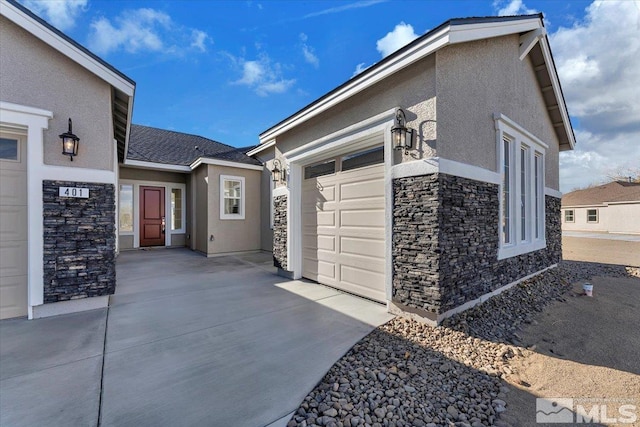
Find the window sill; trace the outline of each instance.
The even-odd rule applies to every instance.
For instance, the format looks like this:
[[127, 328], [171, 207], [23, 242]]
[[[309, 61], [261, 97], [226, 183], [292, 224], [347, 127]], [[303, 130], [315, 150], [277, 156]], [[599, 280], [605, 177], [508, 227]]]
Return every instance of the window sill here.
[[546, 240], [541, 240], [531, 243], [525, 243], [514, 246], [502, 247], [498, 249], [498, 260], [506, 259], [520, 255], [536, 251], [546, 248]]
[[245, 216], [243, 215], [224, 215], [220, 217], [220, 220], [245, 220]]

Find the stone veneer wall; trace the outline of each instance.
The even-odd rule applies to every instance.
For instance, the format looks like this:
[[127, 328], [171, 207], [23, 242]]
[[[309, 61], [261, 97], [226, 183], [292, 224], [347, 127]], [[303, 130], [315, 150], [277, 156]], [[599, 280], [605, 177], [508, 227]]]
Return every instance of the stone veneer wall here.
[[[116, 282], [115, 257], [115, 185], [78, 182], [54, 181], [43, 181], [44, 267], [44, 302], [48, 303], [90, 297], [114, 294]], [[77, 187], [89, 189], [89, 198], [59, 197], [59, 187]]]
[[287, 196], [283, 196], [274, 197], [274, 216], [273, 239], [273, 256], [274, 266], [286, 271], [288, 266], [287, 261]]
[[501, 260], [497, 259], [498, 248], [499, 186], [492, 184], [444, 174], [432, 174], [424, 176], [397, 179], [393, 181], [394, 204], [393, 247], [393, 301], [408, 307], [420, 309], [437, 315], [459, 306], [507, 284], [559, 262], [561, 258], [560, 200], [549, 196], [545, 197], [546, 219], [546, 248], [541, 250]]

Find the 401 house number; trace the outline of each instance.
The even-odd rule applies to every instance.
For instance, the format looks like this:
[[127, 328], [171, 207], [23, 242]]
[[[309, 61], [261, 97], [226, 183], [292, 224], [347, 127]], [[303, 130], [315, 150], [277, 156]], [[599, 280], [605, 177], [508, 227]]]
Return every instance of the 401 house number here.
[[83, 198], [89, 198], [89, 188], [69, 187], [59, 187], [59, 197]]

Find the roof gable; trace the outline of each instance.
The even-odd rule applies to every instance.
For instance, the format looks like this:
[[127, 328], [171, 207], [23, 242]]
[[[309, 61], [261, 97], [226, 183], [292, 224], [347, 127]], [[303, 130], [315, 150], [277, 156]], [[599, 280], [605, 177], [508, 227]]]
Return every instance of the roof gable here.
[[[282, 121], [260, 134], [260, 141], [265, 149], [279, 135], [319, 114], [427, 56], [448, 45], [514, 34], [521, 34], [521, 43], [520, 60], [535, 51], [536, 74], [551, 118], [563, 150], [572, 149], [575, 143], [575, 138], [564, 98], [545, 32], [542, 14], [500, 17], [460, 18], [447, 21], [367, 69]], [[254, 155], [262, 149], [261, 145], [249, 153]]]
[[597, 205], [608, 203], [632, 201], [640, 202], [640, 183], [636, 182], [615, 181], [606, 184], [581, 190], [577, 190], [566, 194], [562, 197], [562, 206], [574, 206]]
[[114, 137], [118, 142], [118, 149], [119, 159], [123, 160], [133, 108], [133, 99], [136, 85], [134, 81], [80, 44], [57, 29], [14, 0], [0, 0], [0, 13], [9, 20], [53, 48], [112, 86], [113, 90], [112, 100]]

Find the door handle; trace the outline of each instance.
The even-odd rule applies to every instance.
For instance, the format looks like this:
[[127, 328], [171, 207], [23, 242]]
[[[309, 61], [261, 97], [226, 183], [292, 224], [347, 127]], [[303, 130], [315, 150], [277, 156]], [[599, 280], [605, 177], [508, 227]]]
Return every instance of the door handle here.
[[165, 233], [166, 225], [165, 216], [162, 216], [162, 233]]

